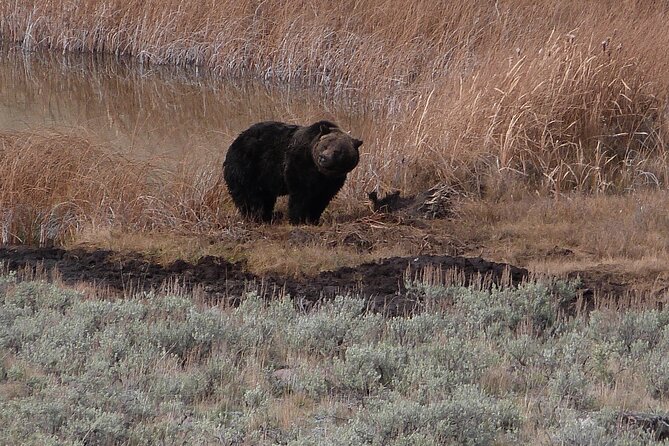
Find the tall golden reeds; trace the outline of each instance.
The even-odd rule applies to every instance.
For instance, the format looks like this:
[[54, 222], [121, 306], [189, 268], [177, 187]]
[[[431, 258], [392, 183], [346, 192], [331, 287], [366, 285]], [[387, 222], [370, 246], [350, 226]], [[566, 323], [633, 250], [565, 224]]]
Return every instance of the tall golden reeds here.
[[47, 0], [0, 3], [0, 39], [17, 42], [25, 49], [49, 48], [61, 51], [89, 51], [132, 56], [145, 63], [203, 66], [219, 75], [301, 85], [312, 88], [374, 116], [372, 123], [358, 129], [365, 140], [365, 162], [352, 174], [352, 189], [356, 195], [374, 186], [415, 191], [439, 181], [457, 182], [483, 193], [502, 194], [512, 186], [545, 194], [569, 191], [622, 191], [649, 186], [665, 186], [669, 180], [666, 156], [668, 116], [666, 94], [669, 89], [669, 33], [665, 32], [669, 13], [666, 2], [654, 1], [504, 0], [463, 2], [420, 0], [409, 3], [399, 0], [356, 0], [329, 2], [322, 0], [209, 1], [157, 0], [82, 0], [64, 4]]
[[67, 241], [74, 233], [93, 228], [120, 228], [124, 230], [176, 229], [207, 229], [217, 224], [217, 218], [222, 201], [219, 195], [220, 188], [214, 187], [217, 179], [212, 170], [189, 171], [184, 167], [171, 171], [154, 168], [148, 164], [130, 161], [94, 144], [82, 137], [43, 131], [0, 134], [0, 243], [37, 243], [45, 245]]

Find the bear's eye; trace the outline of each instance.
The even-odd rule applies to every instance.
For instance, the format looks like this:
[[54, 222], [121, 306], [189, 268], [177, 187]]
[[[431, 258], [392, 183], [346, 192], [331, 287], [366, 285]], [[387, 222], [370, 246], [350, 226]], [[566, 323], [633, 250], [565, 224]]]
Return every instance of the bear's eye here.
[[327, 158], [323, 155], [319, 155], [318, 159], [319, 163], [325, 163], [327, 160]]

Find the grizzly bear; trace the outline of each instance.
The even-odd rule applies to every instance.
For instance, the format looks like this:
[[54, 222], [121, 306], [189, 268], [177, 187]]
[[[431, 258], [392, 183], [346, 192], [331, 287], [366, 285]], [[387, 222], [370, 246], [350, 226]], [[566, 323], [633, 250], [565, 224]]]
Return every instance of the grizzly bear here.
[[363, 141], [351, 137], [332, 122], [320, 121], [308, 126], [302, 126], [270, 121], [255, 124], [240, 134], [232, 143], [227, 153], [224, 164], [224, 178], [234, 203], [244, 217], [259, 222], [271, 222], [277, 196], [288, 195], [288, 216], [291, 224], [318, 224], [322, 213], [344, 184], [348, 173], [354, 169], [359, 161], [359, 149]]

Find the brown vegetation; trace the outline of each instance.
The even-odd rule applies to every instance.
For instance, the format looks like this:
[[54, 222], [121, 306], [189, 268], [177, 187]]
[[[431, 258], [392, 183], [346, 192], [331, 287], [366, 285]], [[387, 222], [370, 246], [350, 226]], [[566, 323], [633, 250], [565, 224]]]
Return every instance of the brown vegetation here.
[[221, 204], [221, 189], [212, 187], [218, 175], [212, 171], [190, 172], [186, 163], [176, 170], [168, 172], [152, 167], [148, 163], [133, 162], [104, 150], [84, 138], [62, 134], [40, 132], [0, 134], [0, 229], [3, 243], [15, 242], [49, 244], [68, 240], [86, 230], [120, 228], [125, 230], [186, 229], [209, 227], [215, 223]]
[[[358, 98], [357, 107], [378, 113], [377, 125], [364, 138], [368, 141], [369, 167], [381, 185], [406, 189], [428, 186], [439, 178], [465, 183], [470, 187], [496, 189], [512, 180], [532, 190], [559, 192], [567, 190], [624, 190], [646, 185], [663, 185], [667, 182], [665, 93], [669, 85], [666, 23], [669, 13], [664, 2], [499, 1], [447, 2], [420, 1], [416, 2], [356, 0], [341, 2], [278, 0], [260, 2], [106, 1], [90, 0], [66, 7], [46, 0], [0, 4], [0, 38], [21, 43], [27, 49], [45, 47], [67, 51], [93, 51], [134, 56], [143, 62], [206, 66], [220, 75], [257, 78], [317, 87], [337, 98]], [[359, 177], [371, 173], [360, 170]]]
[[[664, 2], [571, 1], [415, 2], [355, 0], [343, 2], [269, 0], [264, 2], [101, 1], [87, 0], [69, 8], [46, 0], [0, 3], [0, 39], [17, 42], [26, 50], [49, 48], [64, 51], [89, 51], [134, 57], [143, 64], [199, 65], [219, 76], [302, 86], [305, 97], [342, 105], [353, 118], [344, 124], [365, 140], [362, 163], [325, 218], [326, 227], [297, 233], [287, 228], [240, 227], [217, 180], [222, 156], [158, 169], [151, 164], [110, 155], [108, 148], [82, 137], [36, 131], [3, 136], [1, 178], [5, 238], [15, 242], [44, 240], [44, 225], [56, 216], [62, 230], [52, 239], [64, 242], [76, 231], [78, 240], [120, 249], [133, 246], [133, 231], [154, 231], [150, 244], [169, 257], [208, 252], [252, 259], [257, 271], [276, 270], [293, 273], [311, 268], [323, 269], [389, 255], [434, 252], [478, 254], [556, 272], [593, 266], [602, 261], [657, 264], [667, 257], [663, 212], [667, 198], [661, 191], [669, 181], [667, 153], [669, 67], [667, 21], [669, 13]], [[472, 192], [473, 202], [465, 205], [457, 223], [436, 221], [417, 226], [394, 219], [369, 221], [365, 193], [374, 188], [420, 193], [439, 181]], [[126, 126], [136, 126], [136, 111], [165, 97], [164, 89], [155, 94], [146, 86], [135, 90], [122, 80], [105, 88], [128, 93], [106, 96], [113, 118], [123, 118], [126, 99], [131, 98]], [[254, 120], [270, 118], [260, 106], [233, 118], [213, 117], [222, 125], [222, 148]], [[340, 118], [328, 105], [314, 108], [307, 99], [303, 108], [273, 108], [273, 114], [302, 124], [317, 117]], [[183, 235], [215, 231], [216, 242], [179, 243], [159, 235], [166, 229]], [[544, 255], [554, 249], [572, 251], [568, 262]], [[324, 243], [331, 249], [329, 259], [319, 253]], [[595, 198], [575, 197], [572, 193], [595, 193]], [[242, 102], [230, 108], [248, 107]]]

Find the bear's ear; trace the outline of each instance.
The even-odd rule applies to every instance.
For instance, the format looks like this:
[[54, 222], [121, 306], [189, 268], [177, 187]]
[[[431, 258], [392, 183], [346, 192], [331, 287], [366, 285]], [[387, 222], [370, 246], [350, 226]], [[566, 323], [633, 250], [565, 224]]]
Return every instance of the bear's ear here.
[[363, 141], [358, 139], [354, 139], [353, 142], [354, 148], [358, 149], [363, 143]]
[[315, 127], [318, 133], [318, 137], [319, 139], [328, 134], [333, 132], [333, 130], [337, 128], [336, 125], [328, 121], [319, 121], [312, 126], [312, 128]]

